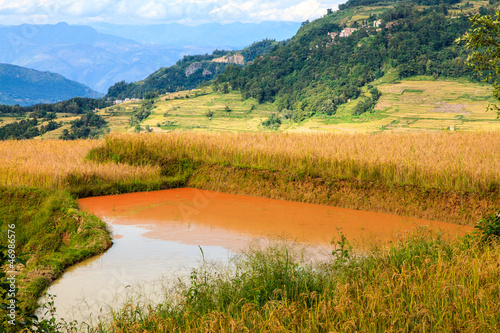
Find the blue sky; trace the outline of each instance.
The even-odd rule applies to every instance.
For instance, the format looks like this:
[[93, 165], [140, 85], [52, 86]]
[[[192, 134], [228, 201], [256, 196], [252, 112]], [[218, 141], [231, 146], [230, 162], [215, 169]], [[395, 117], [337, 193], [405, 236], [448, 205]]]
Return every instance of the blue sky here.
[[90, 24], [100, 22], [105, 22], [119, 24], [152, 24], [176, 22], [193, 25], [211, 22], [229, 23], [237, 21], [241, 22], [282, 21], [293, 21], [300, 22], [317, 18], [325, 14], [327, 8], [337, 9], [338, 4], [348, 0], [192, 0], [0, 0], [0, 24], [6, 25], [31, 24], [52, 24], [64, 21], [73, 24]]

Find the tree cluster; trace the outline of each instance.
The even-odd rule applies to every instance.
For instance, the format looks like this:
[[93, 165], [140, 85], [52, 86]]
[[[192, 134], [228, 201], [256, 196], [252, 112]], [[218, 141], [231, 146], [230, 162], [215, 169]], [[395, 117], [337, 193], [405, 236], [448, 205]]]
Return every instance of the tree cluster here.
[[23, 116], [29, 113], [33, 117], [44, 118], [49, 113], [61, 113], [82, 114], [86, 112], [107, 107], [113, 104], [101, 98], [99, 99], [76, 97], [63, 101], [51, 104], [40, 104], [24, 107], [17, 105], [12, 106], [8, 105], [0, 105], [0, 116], [7, 116], [16, 117]]
[[70, 140], [92, 138], [96, 138], [103, 135], [107, 126], [107, 122], [99, 115], [92, 111], [90, 111], [83, 115], [82, 115], [80, 119], [74, 120], [71, 124], [70, 130], [64, 129], [60, 139], [66, 140]]
[[30, 139], [44, 134], [47, 132], [52, 131], [62, 126], [61, 122], [56, 122], [51, 120], [45, 125], [39, 126], [40, 122], [37, 118], [32, 118], [13, 123], [8, 124], [0, 128], [0, 140], [21, 139]]

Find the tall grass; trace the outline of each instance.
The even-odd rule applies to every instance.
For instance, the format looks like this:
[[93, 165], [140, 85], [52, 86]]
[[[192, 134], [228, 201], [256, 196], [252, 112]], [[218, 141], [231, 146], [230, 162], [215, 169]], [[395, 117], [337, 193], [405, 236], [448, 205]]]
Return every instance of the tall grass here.
[[159, 180], [161, 178], [159, 166], [139, 166], [111, 163], [98, 163], [86, 160], [86, 156], [91, 149], [102, 145], [102, 141], [94, 140], [64, 141], [60, 140], [24, 140], [22, 141], [0, 141], [0, 186], [11, 187], [23, 187], [27, 186], [48, 189], [59, 189], [74, 190], [75, 187], [88, 185], [118, 183], [129, 183]]
[[430, 133], [377, 135], [363, 134], [279, 134], [245, 133], [235, 134], [177, 133], [146, 135], [121, 134], [106, 136], [104, 147], [96, 148], [90, 156], [97, 160], [114, 160], [140, 166], [168, 165], [169, 161], [189, 160], [195, 163], [214, 163], [280, 171], [300, 175], [307, 175], [327, 179], [354, 179], [379, 182], [384, 184], [413, 185], [426, 188], [436, 188], [452, 191], [475, 192], [494, 192], [500, 188], [500, 133], [490, 132], [481, 133]]
[[272, 246], [264, 250], [247, 252], [236, 260], [234, 269], [228, 271], [201, 268], [194, 271], [188, 283], [179, 285], [177, 292], [167, 295], [164, 303], [156, 307], [137, 307], [132, 304], [116, 313], [111, 324], [102, 324], [90, 330], [96, 332], [322, 332], [425, 332], [492, 332], [500, 330], [500, 313], [497, 306], [500, 298], [500, 247], [498, 243], [481, 244], [470, 238], [453, 241], [446, 240], [435, 234], [431, 235], [424, 231], [417, 235], [411, 235], [388, 249], [375, 249], [363, 256], [349, 256], [348, 261], [336, 260], [315, 267], [304, 264], [293, 245]]

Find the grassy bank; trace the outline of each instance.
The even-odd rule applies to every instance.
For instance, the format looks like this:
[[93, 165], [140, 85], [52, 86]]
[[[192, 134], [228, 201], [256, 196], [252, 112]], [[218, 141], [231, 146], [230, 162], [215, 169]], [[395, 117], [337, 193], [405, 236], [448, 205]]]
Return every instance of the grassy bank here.
[[485, 244], [471, 238], [451, 242], [419, 230], [419, 235], [410, 235], [388, 249], [374, 249], [361, 257], [353, 256], [349, 251], [337, 252], [330, 262], [314, 265], [303, 264], [307, 261], [297, 244], [274, 244], [264, 249], [250, 250], [236, 259], [230, 269], [205, 265], [192, 272], [190, 280], [168, 294], [163, 304], [156, 307], [139, 307], [131, 304], [115, 314], [111, 324], [103, 324], [94, 328], [93, 332], [327, 332], [491, 332], [500, 330], [500, 317], [497, 306], [500, 295], [500, 248], [498, 243]]
[[[15, 233], [15, 247], [17, 256], [22, 257], [27, 261], [25, 266], [18, 264], [16, 269], [20, 274], [16, 276], [17, 286], [20, 290], [17, 296], [19, 301], [17, 305], [20, 310], [18, 314], [31, 312], [41, 294], [50, 283], [62, 274], [65, 268], [83, 259], [102, 252], [111, 246], [111, 239], [105, 224], [94, 216], [78, 211], [77, 201], [66, 192], [59, 190], [42, 190], [34, 188], [8, 188], [0, 187], [0, 220], [2, 224], [2, 231], [6, 231], [8, 225]], [[2, 244], [7, 244], [8, 236], [12, 233], [1, 232], [0, 237]], [[0, 317], [3, 325], [7, 310], [0, 307]], [[20, 331], [19, 326], [13, 327], [7, 323], [3, 329]], [[22, 316], [16, 320], [20, 322], [27, 319]]]
[[109, 135], [102, 146], [94, 149], [88, 154], [91, 160], [102, 162], [114, 161], [138, 167], [159, 167], [162, 174], [169, 175], [194, 171], [188, 183], [201, 188], [243, 194], [254, 195], [394, 213], [402, 213], [409, 216], [435, 219], [464, 224], [473, 224], [486, 214], [494, 210], [499, 203], [500, 159], [496, 147], [500, 147], [500, 133], [427, 133], [390, 135], [264, 134], [231, 134], [172, 133], [163, 135]]

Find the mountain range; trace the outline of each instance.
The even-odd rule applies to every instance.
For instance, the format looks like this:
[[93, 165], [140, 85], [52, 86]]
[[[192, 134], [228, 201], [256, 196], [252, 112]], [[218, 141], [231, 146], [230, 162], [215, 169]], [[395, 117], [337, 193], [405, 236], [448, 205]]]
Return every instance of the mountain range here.
[[263, 39], [272, 39], [280, 41], [291, 38], [297, 31], [300, 27], [301, 23], [297, 22], [273, 21], [267, 21], [259, 23], [246, 23], [236, 22], [227, 24], [211, 23], [194, 26], [188, 26], [176, 23], [151, 25], [117, 25], [106, 23], [93, 24], [92, 26], [98, 31], [102, 33], [128, 38], [147, 44], [153, 44], [168, 45], [182, 48], [191, 45], [199, 45], [215, 47], [219, 49], [230, 50], [241, 49]]
[[[145, 27], [104, 25], [99, 26], [101, 30], [129, 37], [125, 38], [100, 32], [90, 26], [77, 26], [60, 23], [53, 25], [36, 25], [0, 26], [0, 63], [6, 63], [60, 74], [71, 80], [80, 82], [97, 91], [105, 93], [111, 85], [120, 81], [133, 82], [143, 79], [159, 68], [171, 66], [185, 55], [210, 53], [219, 48], [233, 50], [273, 35], [282, 38], [291, 37], [296, 30], [297, 26], [287, 21], [261, 24], [235, 24], [228, 26], [217, 24], [192, 27], [179, 25], [143, 26]], [[130, 39], [138, 37], [143, 43]]]

